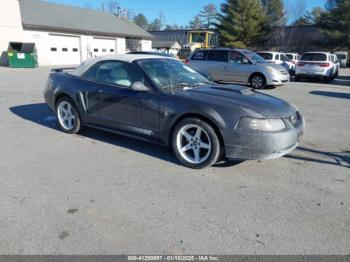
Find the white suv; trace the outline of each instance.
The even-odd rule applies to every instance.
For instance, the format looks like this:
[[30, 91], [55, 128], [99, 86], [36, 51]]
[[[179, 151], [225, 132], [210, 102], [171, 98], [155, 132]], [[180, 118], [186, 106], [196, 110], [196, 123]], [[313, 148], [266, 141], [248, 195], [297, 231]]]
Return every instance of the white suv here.
[[279, 64], [283, 66], [290, 72], [293, 64], [291, 63], [285, 53], [268, 51], [263, 51], [261, 52], [257, 52], [257, 54], [264, 58], [267, 62], [277, 64]]
[[336, 77], [337, 69], [337, 65], [333, 62], [334, 58], [330, 53], [322, 52], [308, 52], [303, 54], [299, 62], [297, 63], [296, 68], [295, 77], [295, 81], [299, 81], [302, 78], [317, 78], [322, 79], [327, 81], [327, 82], [332, 80]]

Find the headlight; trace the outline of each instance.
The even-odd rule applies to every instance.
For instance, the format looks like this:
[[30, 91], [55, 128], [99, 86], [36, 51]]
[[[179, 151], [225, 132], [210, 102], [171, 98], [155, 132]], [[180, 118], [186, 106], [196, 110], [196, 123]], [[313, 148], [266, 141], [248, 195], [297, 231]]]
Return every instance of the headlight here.
[[239, 128], [246, 129], [250, 129], [264, 131], [277, 131], [282, 130], [287, 127], [282, 119], [260, 119], [244, 117], [245, 118], [242, 118], [239, 124]]

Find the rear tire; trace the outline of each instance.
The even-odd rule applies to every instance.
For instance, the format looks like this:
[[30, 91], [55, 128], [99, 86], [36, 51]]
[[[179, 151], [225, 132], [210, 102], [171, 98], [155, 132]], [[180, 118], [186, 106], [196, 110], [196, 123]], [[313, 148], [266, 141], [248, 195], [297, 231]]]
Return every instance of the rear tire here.
[[262, 74], [258, 73], [259, 74], [253, 74], [250, 78], [250, 79], [249, 83], [252, 88], [257, 89], [262, 89], [266, 87], [266, 79]]
[[59, 126], [62, 131], [68, 134], [76, 134], [80, 132], [82, 128], [81, 119], [77, 109], [74, 102], [70, 98], [66, 97], [62, 97], [57, 101], [56, 106], [56, 114]]
[[200, 169], [214, 165], [219, 159], [222, 152], [219, 138], [214, 129], [206, 122], [198, 118], [186, 118], [178, 123], [175, 127], [172, 137], [172, 147], [175, 155], [182, 165], [189, 168]]
[[300, 76], [295, 75], [294, 80], [295, 82], [299, 82], [300, 80]]

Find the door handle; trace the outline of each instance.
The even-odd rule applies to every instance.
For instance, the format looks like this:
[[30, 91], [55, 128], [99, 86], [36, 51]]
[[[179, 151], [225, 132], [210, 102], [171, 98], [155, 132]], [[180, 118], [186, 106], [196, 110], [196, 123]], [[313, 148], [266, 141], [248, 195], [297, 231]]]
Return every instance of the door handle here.
[[100, 90], [99, 88], [98, 93], [102, 93], [103, 92], [101, 88]]

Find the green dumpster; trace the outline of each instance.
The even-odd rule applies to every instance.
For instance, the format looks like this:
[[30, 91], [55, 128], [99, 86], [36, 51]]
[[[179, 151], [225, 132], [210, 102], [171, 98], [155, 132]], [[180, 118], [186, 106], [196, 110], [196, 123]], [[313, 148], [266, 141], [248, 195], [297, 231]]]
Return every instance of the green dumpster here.
[[8, 49], [7, 54], [8, 55], [9, 67], [14, 68], [33, 68], [37, 66], [36, 52], [35, 45], [34, 43], [28, 43], [10, 42], [9, 45]]

